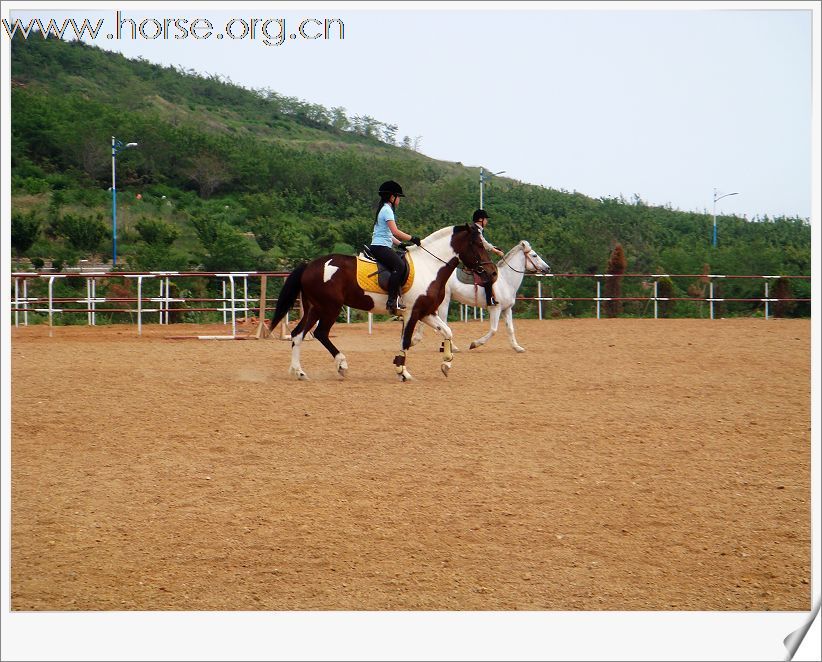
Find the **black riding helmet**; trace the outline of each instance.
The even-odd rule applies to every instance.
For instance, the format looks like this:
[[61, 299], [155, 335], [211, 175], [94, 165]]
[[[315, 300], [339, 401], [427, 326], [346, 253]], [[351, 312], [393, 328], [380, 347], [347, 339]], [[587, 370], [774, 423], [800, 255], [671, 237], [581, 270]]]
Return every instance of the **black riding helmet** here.
[[399, 197], [405, 197], [402, 188], [400, 184], [393, 180], [389, 180], [380, 185], [378, 193], [381, 195], [385, 194], [390, 195], [395, 195]]
[[487, 212], [482, 209], [477, 209], [473, 215], [472, 221], [477, 222], [478, 220], [487, 219], [489, 218]]

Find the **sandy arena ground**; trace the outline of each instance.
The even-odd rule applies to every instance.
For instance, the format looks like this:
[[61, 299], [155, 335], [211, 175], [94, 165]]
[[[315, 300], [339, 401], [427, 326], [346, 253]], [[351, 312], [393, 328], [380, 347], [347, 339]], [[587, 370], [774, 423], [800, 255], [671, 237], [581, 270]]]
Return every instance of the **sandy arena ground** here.
[[[226, 327], [145, 326], [139, 338], [136, 326], [67, 327], [12, 328], [12, 609], [26, 610], [809, 610], [810, 604], [810, 324], [809, 320], [587, 320], [515, 321], [523, 355], [512, 351], [503, 330], [484, 348], [457, 353], [449, 378], [440, 373], [439, 341], [432, 332], [408, 356], [412, 383], [398, 383], [391, 362], [398, 346], [399, 323], [382, 323], [370, 337], [364, 324], [334, 326], [331, 339], [347, 354], [350, 372], [342, 381], [318, 341], [304, 344], [303, 364], [312, 381], [296, 383], [287, 376], [291, 344], [280, 340], [210, 341], [164, 339], [167, 335], [226, 334]], [[453, 322], [457, 344], [466, 349], [486, 324]]]

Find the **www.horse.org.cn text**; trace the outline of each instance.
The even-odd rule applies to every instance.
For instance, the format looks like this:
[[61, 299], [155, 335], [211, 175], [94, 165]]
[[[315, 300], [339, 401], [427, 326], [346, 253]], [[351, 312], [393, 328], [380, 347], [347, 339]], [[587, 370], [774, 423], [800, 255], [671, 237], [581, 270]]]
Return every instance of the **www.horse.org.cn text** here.
[[186, 18], [125, 18], [119, 10], [115, 13], [113, 30], [106, 29], [106, 19], [56, 19], [2, 20], [4, 32], [10, 38], [21, 34], [25, 39], [32, 38], [131, 40], [186, 40], [227, 39], [235, 41], [246, 40], [259, 42], [266, 46], [280, 46], [290, 40], [308, 41], [321, 40], [345, 40], [345, 26], [340, 18], [304, 18], [300, 20], [287, 20], [283, 18], [231, 18], [224, 23], [221, 30], [217, 30], [214, 23], [206, 17]]

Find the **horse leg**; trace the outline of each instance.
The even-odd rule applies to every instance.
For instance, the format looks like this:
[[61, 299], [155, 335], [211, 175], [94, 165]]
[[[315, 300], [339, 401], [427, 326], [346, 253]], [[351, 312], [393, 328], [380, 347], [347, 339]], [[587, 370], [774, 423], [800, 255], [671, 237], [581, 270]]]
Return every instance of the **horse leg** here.
[[334, 359], [336, 368], [340, 377], [344, 377], [348, 369], [348, 365], [345, 355], [336, 348], [329, 338], [329, 333], [331, 328], [335, 322], [339, 311], [332, 315], [326, 314], [321, 318], [317, 327], [314, 332], [314, 337], [327, 349]]
[[420, 321], [433, 328], [444, 337], [440, 350], [443, 354], [443, 361], [441, 368], [443, 374], [447, 377], [451, 368], [451, 363], [453, 359], [452, 331], [439, 315], [435, 314], [424, 317]]
[[472, 342], [469, 349], [474, 349], [483, 345], [497, 332], [501, 311], [501, 306], [497, 305], [488, 308], [490, 327], [489, 331], [482, 337]]
[[313, 328], [317, 321], [317, 314], [314, 306], [308, 305], [305, 310], [304, 315], [292, 332], [292, 358], [289, 370], [289, 374], [294, 376], [300, 380], [307, 380], [308, 376], [303, 370], [300, 364], [300, 355], [301, 345], [307, 334]]
[[417, 325], [411, 339], [411, 346], [415, 345], [422, 341], [423, 337], [423, 328], [421, 325]]
[[505, 322], [511, 346], [516, 352], [521, 353], [526, 350], [518, 344], [514, 334], [514, 330], [512, 316], [512, 307], [505, 309]]
[[[450, 289], [446, 288], [444, 298], [438, 309], [437, 314], [443, 323], [447, 324], [448, 314], [450, 305], [451, 295]], [[451, 346], [451, 350], [455, 353], [460, 351], [456, 345], [452, 341]]]
[[417, 321], [416, 313], [412, 312], [408, 319], [403, 316], [403, 325], [401, 333], [401, 350], [400, 354], [396, 355], [394, 360], [395, 370], [401, 382], [409, 381], [413, 379], [405, 364], [406, 364], [407, 352], [410, 348], [412, 343], [412, 337]]
[[[450, 303], [450, 292], [446, 290], [444, 298], [437, 311], [437, 315], [442, 323], [447, 323], [447, 320]], [[424, 327], [418, 324], [412, 337], [412, 346], [418, 343], [422, 340]], [[456, 345], [452, 342], [451, 347], [451, 352], [456, 353], [460, 351]], [[419, 320], [427, 323], [425, 320]]]

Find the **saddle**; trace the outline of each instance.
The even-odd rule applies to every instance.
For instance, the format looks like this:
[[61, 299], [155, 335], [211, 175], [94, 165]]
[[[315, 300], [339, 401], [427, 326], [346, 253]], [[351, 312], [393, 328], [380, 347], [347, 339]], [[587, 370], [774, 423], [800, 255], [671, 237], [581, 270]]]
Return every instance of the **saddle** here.
[[[365, 292], [387, 294], [387, 288], [390, 272], [387, 268], [376, 260], [365, 244], [361, 253], [357, 255], [357, 283]], [[405, 250], [395, 252], [402, 257], [406, 269], [402, 279], [401, 294], [406, 292], [412, 287], [414, 276], [414, 268], [413, 261]]]
[[485, 282], [481, 276], [475, 272], [469, 271], [459, 267], [456, 271], [456, 276], [458, 281], [464, 284], [478, 286], [484, 286]]

